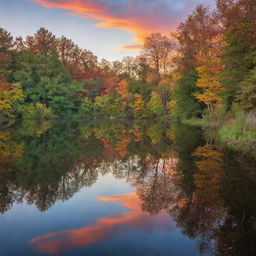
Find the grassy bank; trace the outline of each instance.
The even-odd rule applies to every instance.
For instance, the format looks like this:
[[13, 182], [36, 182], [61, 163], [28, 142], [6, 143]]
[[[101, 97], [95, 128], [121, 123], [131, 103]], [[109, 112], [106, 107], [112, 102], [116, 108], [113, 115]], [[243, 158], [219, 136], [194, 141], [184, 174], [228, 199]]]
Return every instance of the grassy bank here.
[[225, 143], [229, 146], [233, 148], [248, 151], [256, 151], [256, 113], [251, 112], [247, 114], [243, 113], [239, 113], [234, 117], [236, 118], [231, 119], [221, 126], [218, 130], [218, 135], [221, 141]]
[[207, 129], [208, 130], [213, 128], [215, 136], [214, 137], [218, 139], [221, 143], [225, 144], [229, 147], [237, 150], [248, 151], [256, 151], [256, 112], [245, 113], [243, 112], [239, 112], [230, 116], [230, 112], [227, 116], [218, 117], [214, 116], [206, 116], [202, 119], [196, 118], [190, 119], [183, 121], [183, 123], [194, 126], [199, 126]]
[[223, 121], [219, 119], [213, 119], [209, 117], [206, 117], [202, 118], [192, 118], [185, 120], [182, 121], [182, 123], [193, 126], [196, 126], [208, 128], [215, 128], [220, 126]]

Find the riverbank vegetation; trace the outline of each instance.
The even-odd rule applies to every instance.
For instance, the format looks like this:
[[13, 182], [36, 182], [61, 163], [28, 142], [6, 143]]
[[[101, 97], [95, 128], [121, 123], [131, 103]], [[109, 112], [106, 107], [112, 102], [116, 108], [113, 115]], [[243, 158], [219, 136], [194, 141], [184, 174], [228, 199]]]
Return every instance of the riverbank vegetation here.
[[255, 146], [256, 137], [255, 131], [256, 87], [256, 8], [254, 0], [216, 0], [216, 10], [211, 10], [206, 6], [199, 4], [190, 16], [177, 27], [176, 31], [166, 35], [154, 33], [145, 38], [144, 46], [137, 58], [127, 57], [120, 61], [110, 62], [104, 59], [100, 61], [93, 53], [88, 50], [81, 49], [69, 39], [63, 36], [58, 38], [45, 28], [41, 28], [33, 35], [26, 38], [13, 38], [9, 32], [0, 27], [0, 122], [5, 122], [19, 118], [28, 119], [40, 119], [71, 116], [86, 117], [120, 117], [137, 118], [160, 117], [175, 118], [182, 121], [193, 120], [198, 123], [218, 123], [220, 127], [218, 133], [220, 137], [231, 145], [248, 143]]

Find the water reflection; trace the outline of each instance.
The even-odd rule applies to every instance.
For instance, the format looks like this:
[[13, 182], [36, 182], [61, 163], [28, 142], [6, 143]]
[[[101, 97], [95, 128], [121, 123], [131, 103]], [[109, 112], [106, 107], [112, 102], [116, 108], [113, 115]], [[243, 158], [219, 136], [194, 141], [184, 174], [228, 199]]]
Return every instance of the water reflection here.
[[95, 224], [81, 228], [69, 230], [64, 230], [52, 233], [45, 234], [39, 237], [33, 238], [30, 242], [35, 245], [37, 250], [44, 253], [58, 254], [77, 246], [86, 245], [98, 242], [112, 236], [120, 231], [120, 226], [126, 225], [148, 231], [152, 231], [155, 227], [165, 230], [171, 229], [166, 223], [168, 220], [168, 215], [163, 213], [152, 217], [148, 215], [144, 214], [140, 206], [140, 200], [136, 194], [137, 193], [126, 194], [104, 197], [99, 197], [98, 200], [105, 201], [117, 201], [128, 209], [125, 211], [120, 213], [97, 219]]
[[205, 137], [205, 133], [200, 129], [164, 121], [139, 121], [135, 122], [107, 120], [103, 121], [69, 121], [25, 122], [9, 129], [0, 131], [0, 210], [3, 214], [8, 212], [14, 204], [24, 202], [35, 206], [41, 211], [47, 211], [59, 200], [66, 201], [83, 188], [92, 186], [100, 175], [112, 174], [117, 179], [125, 179], [135, 192], [119, 195], [101, 196], [96, 199], [103, 202], [116, 202], [125, 207], [123, 211], [95, 219], [94, 223], [73, 229], [64, 229], [42, 234], [30, 239], [30, 243], [38, 252], [50, 254], [60, 254], [78, 246], [83, 246], [99, 242], [119, 232], [124, 225], [147, 231], [156, 229], [170, 230], [169, 222], [173, 220], [187, 238], [196, 239], [199, 252], [203, 254], [220, 255], [256, 255], [256, 162], [254, 158], [228, 149], [214, 142], [214, 138]]

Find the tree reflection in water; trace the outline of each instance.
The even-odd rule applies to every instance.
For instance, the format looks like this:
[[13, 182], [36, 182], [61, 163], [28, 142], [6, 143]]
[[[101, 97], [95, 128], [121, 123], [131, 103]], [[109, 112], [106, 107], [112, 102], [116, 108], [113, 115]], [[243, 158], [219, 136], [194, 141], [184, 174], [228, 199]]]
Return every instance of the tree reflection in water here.
[[[154, 215], [164, 212], [169, 214], [186, 235], [191, 238], [200, 238], [198, 246], [201, 252], [208, 251], [215, 255], [256, 255], [256, 224], [255, 220], [256, 212], [256, 162], [254, 158], [228, 149], [215, 143], [213, 139], [204, 139], [203, 130], [165, 121], [94, 121], [48, 121], [40, 123], [33, 121], [27, 121], [7, 130], [0, 131], [0, 211], [3, 213], [9, 210], [15, 202], [25, 202], [36, 205], [41, 212], [48, 209], [58, 200], [67, 200], [82, 188], [92, 186], [97, 180], [98, 176], [111, 173], [118, 179], [125, 179], [134, 188], [136, 205], [131, 206], [129, 198], [122, 198], [124, 206], [132, 210], [129, 221], [134, 222], [145, 212]], [[106, 223], [101, 221], [94, 231], [98, 234], [98, 228], [107, 232], [114, 232]], [[43, 239], [35, 238], [34, 242], [40, 248], [45, 245]], [[117, 222], [126, 216], [125, 212], [119, 216], [114, 216], [111, 220]], [[83, 231], [69, 230], [74, 235]], [[101, 200], [112, 200], [111, 198], [101, 198]], [[51, 247], [47, 250], [59, 250]], [[113, 200], [122, 200], [115, 197]], [[69, 241], [71, 247], [73, 242]]]

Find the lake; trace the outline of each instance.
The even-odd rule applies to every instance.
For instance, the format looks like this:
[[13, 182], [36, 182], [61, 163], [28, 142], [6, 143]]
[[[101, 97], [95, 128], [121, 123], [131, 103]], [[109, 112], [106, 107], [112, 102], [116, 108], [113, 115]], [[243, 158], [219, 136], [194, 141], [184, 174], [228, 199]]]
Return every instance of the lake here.
[[40, 122], [32, 120], [21, 122], [10, 128], [0, 130], [0, 243], [0, 256], [31, 255], [149, 256], [245, 255], [256, 255], [256, 162], [255, 152], [247, 153], [237, 152], [220, 144], [213, 131], [171, 122], [158, 120], [145, 121], [111, 120], [51, 120]]

